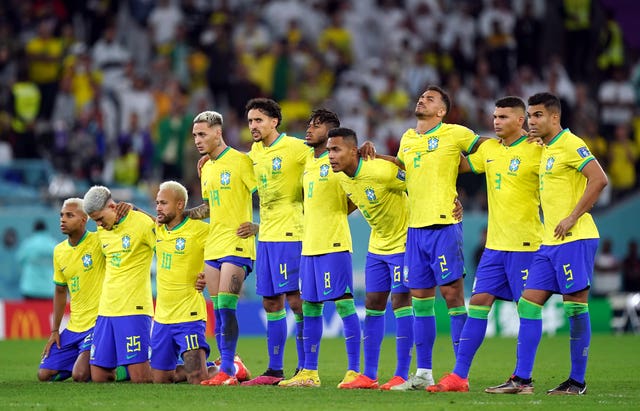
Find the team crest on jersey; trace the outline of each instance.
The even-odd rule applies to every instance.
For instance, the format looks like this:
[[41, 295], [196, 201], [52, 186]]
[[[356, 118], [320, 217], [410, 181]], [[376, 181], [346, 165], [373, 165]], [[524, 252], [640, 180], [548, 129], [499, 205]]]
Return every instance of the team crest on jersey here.
[[437, 149], [438, 148], [439, 140], [437, 137], [430, 137], [427, 142], [428, 151], [433, 151]]
[[521, 163], [521, 162], [520, 158], [516, 157], [512, 158], [509, 165], [509, 171], [511, 172], [515, 172], [518, 170]]
[[551, 170], [555, 161], [555, 159], [554, 157], [550, 157], [547, 159], [546, 166], [546, 171], [547, 171]]
[[273, 172], [277, 172], [281, 170], [282, 164], [282, 158], [280, 157], [274, 157], [272, 160], [272, 170]]
[[122, 248], [126, 250], [128, 250], [131, 246], [131, 239], [129, 235], [126, 235], [122, 237]]
[[82, 261], [83, 265], [85, 268], [89, 268], [91, 267], [93, 263], [91, 254], [89, 253], [82, 255]]
[[186, 239], [184, 238], [177, 238], [175, 244], [175, 249], [178, 251], [182, 251], [185, 249], [186, 243]]
[[370, 202], [374, 202], [378, 200], [377, 199], [374, 189], [370, 187], [366, 187], [368, 188], [365, 188], [365, 193], [367, 197], [367, 198]]
[[584, 146], [577, 149], [577, 153], [579, 154], [581, 158], [585, 158], [591, 156], [591, 154], [587, 147], [585, 146]]
[[231, 172], [226, 170], [220, 173], [220, 184], [224, 186], [228, 186], [230, 184]]
[[327, 177], [329, 173], [329, 165], [327, 164], [322, 164], [320, 167], [320, 177]]

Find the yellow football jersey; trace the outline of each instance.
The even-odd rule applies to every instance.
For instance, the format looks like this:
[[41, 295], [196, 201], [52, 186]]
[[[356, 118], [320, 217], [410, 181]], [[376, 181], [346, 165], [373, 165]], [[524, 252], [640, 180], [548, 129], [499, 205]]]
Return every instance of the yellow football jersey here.
[[567, 129], [564, 129], [543, 149], [539, 173], [539, 186], [541, 203], [544, 219], [544, 229], [543, 244], [548, 245], [560, 244], [583, 239], [599, 238], [599, 233], [590, 213], [584, 213], [566, 235], [564, 240], [554, 238], [554, 230], [558, 223], [572, 212], [584, 193], [586, 186], [587, 180], [581, 171], [586, 164], [595, 159], [583, 141]]
[[106, 274], [98, 314], [104, 316], [153, 315], [153, 310], [151, 288], [151, 264], [156, 241], [155, 230], [155, 223], [148, 216], [141, 212], [132, 210], [108, 231], [98, 226], [98, 231], [103, 253], [106, 259]]
[[456, 183], [461, 152], [470, 152], [479, 137], [466, 127], [453, 124], [440, 123], [424, 134], [419, 134], [413, 129], [407, 130], [402, 137], [397, 157], [405, 165], [406, 173], [406, 181], [410, 207], [409, 227], [417, 228], [440, 224], [453, 224], [458, 222], [452, 216], [454, 201], [457, 196]]
[[254, 143], [249, 154], [253, 162], [253, 168], [258, 187], [258, 192], [260, 199], [260, 227], [259, 240], [285, 242], [300, 241], [302, 237], [302, 174], [307, 158], [313, 150], [301, 140], [282, 133], [270, 146], [266, 146], [261, 142]]
[[95, 326], [105, 273], [105, 258], [102, 252], [102, 247], [97, 233], [86, 231], [77, 245], [73, 246], [66, 240], [62, 241], [55, 247], [53, 255], [53, 266], [54, 270], [53, 279], [55, 284], [67, 287], [70, 297], [70, 318], [66, 328], [74, 332], [84, 332]]
[[357, 205], [362, 214], [372, 228], [369, 241], [368, 251], [377, 254], [393, 254], [405, 252], [409, 213], [405, 181], [405, 172], [391, 162], [380, 159], [364, 161], [360, 158], [357, 170], [353, 178], [343, 173], [336, 173], [342, 187], [353, 203]]
[[171, 230], [167, 230], [166, 225], [162, 225], [156, 229], [157, 235], [156, 247], [157, 261], [157, 295], [154, 320], [165, 324], [187, 322], [199, 320], [206, 320], [207, 316], [205, 299], [202, 294], [195, 289], [195, 283], [199, 274], [204, 268], [204, 251], [209, 228], [208, 224], [202, 221], [186, 218]]
[[536, 144], [526, 143], [526, 137], [521, 137], [509, 146], [503, 145], [500, 141], [493, 139], [485, 141], [476, 151], [467, 158], [473, 172], [477, 174], [485, 173], [488, 199], [488, 222], [486, 247], [493, 250], [510, 251], [534, 251], [538, 249], [542, 239], [543, 227], [540, 217], [538, 185], [539, 181], [538, 174], [542, 147]]
[[255, 178], [253, 172], [251, 160], [247, 155], [228, 146], [216, 159], [207, 161], [201, 172], [201, 178], [203, 199], [208, 202], [210, 207], [209, 230], [204, 256], [206, 260], [212, 260], [228, 256], [235, 256], [255, 259], [255, 236], [243, 239], [236, 235], [238, 227], [243, 223], [252, 221], [252, 194], [256, 188]]
[[347, 216], [348, 211], [346, 194], [340, 184], [339, 179], [333, 172], [329, 163], [328, 152], [324, 152], [320, 157], [309, 156], [303, 177], [304, 195], [304, 232], [302, 244], [302, 255], [310, 256], [345, 251], [352, 251], [352, 243]]

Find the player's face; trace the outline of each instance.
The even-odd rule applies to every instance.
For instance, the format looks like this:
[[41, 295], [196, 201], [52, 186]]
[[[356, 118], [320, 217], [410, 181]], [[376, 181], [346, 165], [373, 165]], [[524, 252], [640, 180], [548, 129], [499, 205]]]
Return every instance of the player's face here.
[[558, 113], [551, 112], [542, 104], [534, 105], [528, 107], [527, 111], [528, 117], [529, 135], [532, 137], [539, 137], [543, 139], [549, 135], [552, 131], [553, 127], [559, 116]]
[[522, 129], [524, 118], [524, 113], [521, 109], [510, 107], [495, 107], [493, 118], [494, 130], [497, 136], [501, 138], [506, 138], [512, 136], [517, 133]]
[[111, 230], [116, 222], [116, 216], [115, 203], [109, 203], [106, 207], [101, 210], [89, 214], [89, 217], [96, 222], [96, 225], [103, 228], [107, 230]]
[[357, 148], [345, 142], [344, 138], [337, 136], [339, 137], [332, 137], [327, 140], [327, 148], [329, 152], [328, 155], [331, 167], [334, 172], [338, 172], [343, 171], [357, 161], [357, 157], [354, 152], [357, 152]]
[[415, 110], [415, 116], [419, 119], [425, 119], [438, 115], [443, 118], [446, 108], [441, 95], [437, 91], [431, 90], [426, 90], [419, 98]]
[[215, 125], [211, 127], [205, 122], [198, 122], [193, 125], [192, 133], [196, 147], [199, 153], [203, 155], [213, 153], [217, 147], [219, 147], [222, 143], [222, 127], [218, 125]]
[[248, 125], [250, 131], [254, 142], [262, 142], [267, 137], [273, 134], [276, 130], [278, 119], [270, 117], [256, 109], [249, 110], [247, 115]]
[[156, 202], [157, 222], [161, 224], [168, 224], [174, 221], [177, 217], [179, 213], [181, 214], [184, 207], [184, 201], [178, 200], [174, 191], [165, 189], [163, 190], [159, 190], [156, 197]]
[[326, 123], [321, 123], [317, 120], [312, 119], [309, 123], [308, 127], [306, 131], [305, 138], [307, 145], [314, 148], [322, 146], [326, 146], [329, 127]]
[[67, 235], [78, 232], [84, 232], [87, 219], [86, 214], [81, 210], [80, 210], [76, 204], [70, 204], [63, 207], [60, 212], [60, 229], [63, 234]]

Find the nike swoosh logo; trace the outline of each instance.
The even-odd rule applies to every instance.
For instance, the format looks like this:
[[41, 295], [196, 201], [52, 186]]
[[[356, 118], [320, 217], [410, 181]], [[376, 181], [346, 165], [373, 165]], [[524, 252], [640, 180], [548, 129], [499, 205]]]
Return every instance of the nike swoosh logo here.
[[495, 161], [492, 159], [488, 159], [487, 158], [486, 163], [489, 163]]
[[126, 358], [128, 360], [133, 358], [137, 356], [137, 354], [129, 354], [131, 355], [127, 355]]
[[393, 289], [397, 288], [402, 285], [400, 284], [393, 284], [392, 286], [392, 290]]
[[286, 286], [288, 283], [288, 281], [284, 281], [286, 282], [279, 283], [278, 286], [281, 287]]
[[102, 247], [104, 248], [108, 247], [109, 244], [103, 244]]
[[323, 295], [327, 295], [331, 293], [333, 291], [331, 290], [325, 290], [323, 293]]
[[447, 272], [449, 273], [443, 274], [441, 275], [441, 279], [443, 279], [443, 280], [447, 278], [449, 275], [450, 277], [451, 272]]
[[565, 288], [568, 289], [572, 287], [574, 283], [569, 283], [565, 285]]
[[163, 241], [161, 239], [157, 239], [156, 242], [158, 243]]
[[65, 271], [67, 267], [66, 266], [62, 268], [60, 270], [61, 273]]

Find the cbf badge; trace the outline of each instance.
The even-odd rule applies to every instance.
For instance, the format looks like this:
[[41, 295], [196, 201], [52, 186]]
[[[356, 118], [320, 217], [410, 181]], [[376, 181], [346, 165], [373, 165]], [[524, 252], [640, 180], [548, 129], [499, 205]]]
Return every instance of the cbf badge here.
[[88, 253], [82, 256], [82, 262], [84, 267], [86, 268], [90, 267], [93, 263], [91, 254], [89, 253]]
[[224, 186], [226, 186], [230, 184], [230, 180], [231, 174], [229, 171], [223, 171], [220, 175], [220, 184]]
[[280, 171], [281, 169], [282, 163], [282, 159], [279, 157], [274, 157], [272, 160], [272, 169], [275, 173], [275, 171]]
[[427, 142], [428, 146], [428, 151], [433, 151], [437, 149], [439, 144], [439, 139], [436, 137], [430, 137]]
[[122, 248], [125, 249], [125, 250], [130, 248], [131, 246], [131, 239], [129, 235], [126, 235], [122, 237]]
[[553, 157], [551, 157], [547, 159], [546, 166], [546, 171], [547, 171], [551, 170], [555, 161], [555, 158]]
[[520, 163], [521, 165], [521, 160], [517, 157], [512, 158], [509, 165], [509, 171], [512, 172], [516, 172], [519, 168]]
[[186, 243], [186, 239], [184, 238], [177, 238], [176, 241], [175, 245], [175, 249], [178, 251], [182, 251], [185, 249]]
[[320, 177], [327, 177], [329, 173], [329, 165], [327, 164], [322, 164], [320, 167]]

